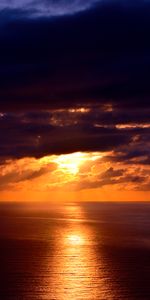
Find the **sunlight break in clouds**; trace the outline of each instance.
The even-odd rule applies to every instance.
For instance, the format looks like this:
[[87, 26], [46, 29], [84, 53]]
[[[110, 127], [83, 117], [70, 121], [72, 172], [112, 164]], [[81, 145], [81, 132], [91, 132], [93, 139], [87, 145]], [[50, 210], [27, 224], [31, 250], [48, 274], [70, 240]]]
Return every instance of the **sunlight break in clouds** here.
[[54, 162], [58, 164], [58, 168], [65, 173], [69, 173], [73, 175], [76, 175], [79, 171], [79, 167], [87, 162], [87, 160], [95, 160], [102, 157], [100, 154], [93, 153], [92, 155], [85, 153], [77, 152], [75, 153], [64, 155], [57, 156], [57, 157], [53, 159]]
[[101, 191], [110, 191], [114, 190], [117, 191], [121, 190], [128, 191], [145, 191], [149, 189], [149, 170], [148, 165], [144, 167], [137, 163], [129, 165], [130, 164], [117, 163], [113, 161], [114, 156], [112, 152], [107, 153], [95, 152], [90, 153], [86, 152], [76, 152], [71, 154], [59, 155], [50, 155], [39, 159], [31, 158], [23, 158], [19, 160], [10, 160], [0, 166], [0, 171], [1, 175], [0, 180], [0, 189], [1, 191], [32, 192], [39, 192], [39, 196], [42, 193], [54, 193], [67, 191], [76, 193], [80, 191], [92, 190], [93, 192], [97, 190]]

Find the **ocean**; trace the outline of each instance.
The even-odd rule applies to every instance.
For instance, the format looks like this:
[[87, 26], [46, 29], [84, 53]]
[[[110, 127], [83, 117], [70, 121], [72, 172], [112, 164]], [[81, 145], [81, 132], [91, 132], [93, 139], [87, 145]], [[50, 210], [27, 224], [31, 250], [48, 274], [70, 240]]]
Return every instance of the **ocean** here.
[[56, 205], [52, 204], [4, 203], [0, 203], [0, 300], [88, 300], [97, 300], [138, 299], [143, 300], [150, 299], [150, 203], [130, 202], [97, 202], [81, 203], [77, 202], [75, 203], [67, 203]]

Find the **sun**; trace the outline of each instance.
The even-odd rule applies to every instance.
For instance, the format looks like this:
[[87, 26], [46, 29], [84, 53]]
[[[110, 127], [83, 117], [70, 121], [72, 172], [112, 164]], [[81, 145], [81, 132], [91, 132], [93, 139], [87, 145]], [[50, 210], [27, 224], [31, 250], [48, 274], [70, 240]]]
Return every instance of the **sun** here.
[[63, 155], [58, 156], [55, 160], [56, 163], [58, 164], [59, 168], [60, 169], [66, 173], [71, 173], [69, 174], [75, 175], [79, 172], [79, 168], [81, 164], [85, 162], [87, 158], [87, 155], [83, 153], [79, 152], [77, 152], [75, 153]]

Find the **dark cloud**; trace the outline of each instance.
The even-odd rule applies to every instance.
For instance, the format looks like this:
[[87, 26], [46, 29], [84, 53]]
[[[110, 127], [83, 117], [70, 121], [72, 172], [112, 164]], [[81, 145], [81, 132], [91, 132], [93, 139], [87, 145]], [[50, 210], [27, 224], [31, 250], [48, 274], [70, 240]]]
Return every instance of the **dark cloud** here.
[[101, 152], [114, 151], [115, 155], [104, 158], [113, 161], [120, 162], [133, 163], [133, 159], [137, 159], [137, 163], [143, 162], [148, 164], [149, 160], [149, 147], [150, 127], [147, 118], [144, 121], [144, 115], [142, 111], [143, 122], [145, 121], [146, 127], [146, 129], [143, 124], [138, 123], [138, 127], [129, 122], [123, 128], [118, 127], [121, 120], [118, 113], [118, 124], [117, 121], [117, 113], [105, 111], [106, 107], [97, 108], [85, 108], [56, 110], [52, 111], [9, 113], [1, 114], [0, 119], [0, 138], [1, 142], [0, 149], [0, 156], [2, 161], [6, 158], [37, 157], [41, 157], [45, 155], [67, 153], [79, 151], [99, 151]]
[[116, 149], [114, 154], [113, 155], [109, 155], [104, 158], [105, 161], [109, 161], [121, 163], [131, 165], [143, 165], [148, 166], [150, 163], [150, 129], [147, 130], [143, 128], [141, 134], [137, 135], [135, 133], [135, 136], [130, 144], [131, 145], [123, 145], [118, 149]]
[[124, 171], [123, 169], [119, 169], [115, 170], [113, 169], [115, 168], [111, 167], [110, 168], [106, 170], [106, 171], [101, 174], [101, 177], [108, 178], [113, 178], [111, 177], [115, 178], [113, 177], [119, 177], [123, 175]]
[[147, 183], [147, 176], [142, 176], [141, 171], [139, 175], [135, 175], [134, 173], [129, 173], [127, 169], [124, 170], [118, 169], [111, 168], [113, 167], [110, 168], [104, 172], [98, 175], [97, 176], [93, 181], [88, 178], [82, 180], [82, 178], [77, 186], [77, 189], [83, 189], [100, 188], [105, 186], [114, 185], [123, 186], [123, 189], [130, 190], [141, 190], [139, 191], [145, 190], [149, 190], [149, 183]]
[[[23, 117], [22, 115], [18, 116], [13, 114], [7, 114], [1, 117], [0, 124], [1, 128], [0, 137], [1, 142], [0, 149], [0, 155], [2, 158], [7, 157], [7, 158], [12, 157], [17, 158], [34, 156], [37, 157], [41, 157], [45, 155], [66, 153], [78, 151], [107, 151], [115, 149], [123, 144], [129, 143], [132, 139], [132, 134], [125, 133], [115, 128], [94, 127], [90, 122], [67, 125], [62, 125], [55, 121], [57, 125], [52, 125], [50, 121], [54, 119], [50, 115], [49, 120], [45, 118], [45, 124], [42, 118], [39, 121], [38, 114], [36, 119], [32, 114], [27, 114]], [[71, 118], [72, 113], [70, 113], [69, 118]]]

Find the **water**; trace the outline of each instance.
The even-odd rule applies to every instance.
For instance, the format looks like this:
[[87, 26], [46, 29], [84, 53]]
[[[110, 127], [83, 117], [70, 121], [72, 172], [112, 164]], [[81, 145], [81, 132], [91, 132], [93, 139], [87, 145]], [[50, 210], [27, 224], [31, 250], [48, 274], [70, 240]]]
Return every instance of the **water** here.
[[150, 299], [150, 203], [145, 203], [73, 203], [50, 207], [45, 204], [41, 206], [28, 204], [0, 204], [0, 299], [19, 300], [90, 300], [145, 299]]

